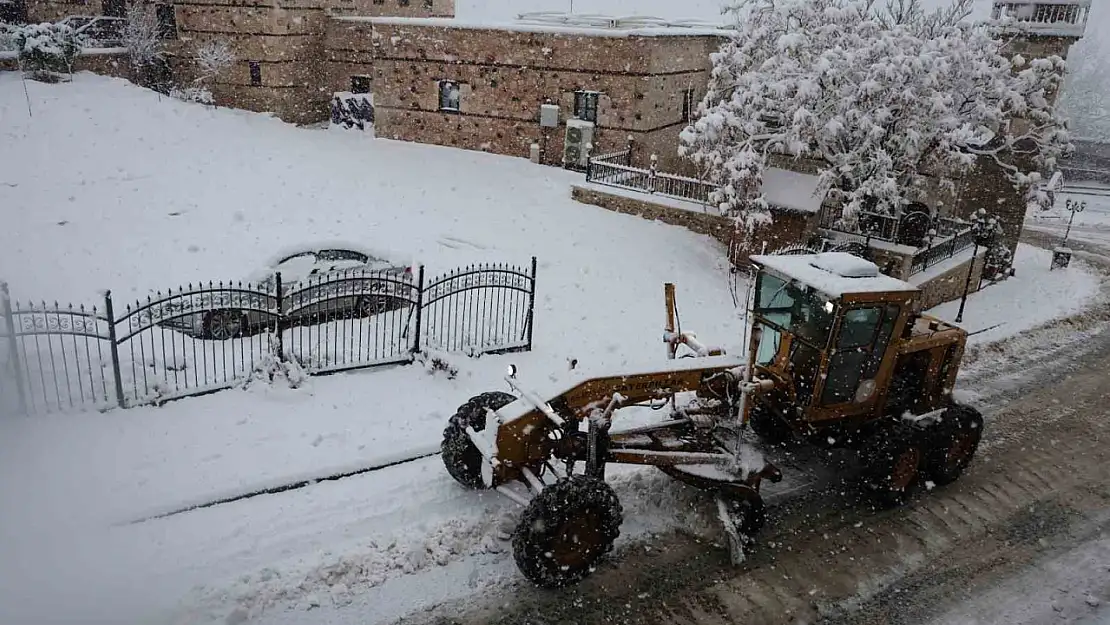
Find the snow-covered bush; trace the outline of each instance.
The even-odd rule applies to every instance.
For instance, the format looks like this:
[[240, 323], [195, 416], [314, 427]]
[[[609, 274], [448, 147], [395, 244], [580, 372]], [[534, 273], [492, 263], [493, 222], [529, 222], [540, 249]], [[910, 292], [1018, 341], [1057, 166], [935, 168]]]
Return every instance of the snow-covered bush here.
[[18, 27], [5, 23], [0, 22], [0, 51], [16, 51], [17, 49], [15, 37]]
[[133, 68], [140, 69], [148, 67], [161, 60], [164, 53], [161, 35], [161, 29], [154, 6], [149, 3], [138, 0], [128, 5], [125, 17], [126, 23], [123, 29], [123, 43], [127, 50]]
[[1050, 100], [1061, 84], [1065, 61], [1056, 56], [1029, 61], [1019, 56], [1007, 57], [1000, 31], [990, 26], [961, 24], [971, 0], [962, 0], [942, 12], [925, 13], [916, 0], [896, 0], [883, 11], [864, 0], [734, 0], [731, 8], [738, 18], [735, 35], [713, 55], [709, 91], [699, 107], [697, 120], [683, 131], [680, 152], [710, 172], [710, 177], [721, 186], [714, 199], [749, 229], [770, 219], [766, 203], [759, 197], [763, 171], [771, 154], [785, 154], [814, 159], [821, 163], [819, 192], [842, 202], [846, 219], [853, 222], [861, 209], [890, 214], [920, 197], [924, 174], [936, 175], [949, 193], [979, 158], [994, 159], [1014, 184], [1030, 193], [1042, 179], [1038, 171], [1052, 171], [1068, 143], [1064, 120], [1054, 111]]
[[276, 380], [282, 380], [290, 388], [297, 389], [307, 380], [307, 374], [299, 363], [294, 359], [283, 359], [277, 355], [281, 353], [281, 347], [276, 336], [268, 332], [266, 336], [269, 349], [254, 366], [249, 376], [242, 384], [242, 388], [247, 389], [259, 382], [271, 385]]
[[188, 86], [184, 87], [173, 87], [170, 91], [169, 96], [188, 102], [192, 102], [211, 105], [214, 104], [214, 98], [211, 92], [208, 88], [200, 86]]
[[230, 67], [235, 62], [235, 56], [229, 43], [225, 40], [212, 40], [198, 48], [195, 55], [195, 60], [198, 70], [197, 82], [203, 84], [209, 84]]
[[79, 35], [67, 25], [48, 23], [24, 25], [16, 30], [14, 36], [15, 46], [21, 66], [28, 76], [34, 79], [55, 82], [59, 79], [59, 74], [72, 73], [73, 64], [81, 49], [81, 41]]

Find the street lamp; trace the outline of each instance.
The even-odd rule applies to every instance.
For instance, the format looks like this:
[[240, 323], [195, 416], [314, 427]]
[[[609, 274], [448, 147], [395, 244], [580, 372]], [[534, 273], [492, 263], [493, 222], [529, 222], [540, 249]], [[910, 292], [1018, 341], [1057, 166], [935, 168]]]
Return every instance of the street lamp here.
[[1065, 245], [1070, 234], [1070, 230], [1076, 213], [1083, 212], [1086, 207], [1086, 201], [1076, 201], [1070, 198], [1066, 199], [1066, 209], [1071, 213], [1065, 234], [1061, 245]]
[[969, 291], [972, 274], [980, 245], [986, 247], [991, 244], [997, 229], [997, 219], [993, 217], [988, 217], [985, 209], [980, 209], [972, 215], [973, 254], [969, 266], [959, 309], [955, 319], [955, 323], [961, 323]]

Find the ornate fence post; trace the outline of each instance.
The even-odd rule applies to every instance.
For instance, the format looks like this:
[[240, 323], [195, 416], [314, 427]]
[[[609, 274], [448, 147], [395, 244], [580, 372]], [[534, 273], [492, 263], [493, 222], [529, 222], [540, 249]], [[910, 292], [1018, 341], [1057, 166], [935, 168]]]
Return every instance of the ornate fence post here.
[[526, 332], [527, 350], [531, 352], [533, 340], [534, 312], [535, 306], [536, 281], [537, 267], [537, 260], [534, 255], [531, 260], [531, 280], [529, 292], [529, 299], [527, 316], [526, 321], [527, 325]]
[[412, 354], [420, 353], [421, 345], [422, 321], [422, 315], [424, 296], [424, 274], [425, 268], [421, 264], [418, 269], [417, 288], [417, 296], [415, 304], [415, 318]]
[[18, 350], [18, 342], [8, 287], [5, 282], [0, 282], [0, 311], [3, 315], [8, 330], [11, 354], [10, 360], [13, 368], [14, 379], [18, 393], [19, 409], [22, 414], [28, 414], [24, 384], [23, 372]]
[[105, 311], [108, 322], [108, 330], [113, 373], [113, 379], [115, 387], [117, 404], [122, 408], [126, 408], [125, 400], [122, 385], [121, 369], [118, 348], [116, 325], [113, 303], [110, 290], [106, 290], [104, 295], [105, 299]]
[[649, 191], [647, 192], [654, 194], [656, 191], [657, 167], [658, 157], [654, 152], [650, 157], [649, 182]]
[[285, 361], [283, 338], [282, 319], [284, 314], [283, 299], [283, 286], [281, 272], [275, 272], [275, 279], [276, 290], [275, 294], [277, 311], [275, 318], [275, 330], [277, 349], [278, 351], [277, 356], [279, 361]]
[[589, 182], [593, 181], [592, 174], [592, 159], [593, 143], [587, 143], [585, 147], [586, 149], [586, 181]]

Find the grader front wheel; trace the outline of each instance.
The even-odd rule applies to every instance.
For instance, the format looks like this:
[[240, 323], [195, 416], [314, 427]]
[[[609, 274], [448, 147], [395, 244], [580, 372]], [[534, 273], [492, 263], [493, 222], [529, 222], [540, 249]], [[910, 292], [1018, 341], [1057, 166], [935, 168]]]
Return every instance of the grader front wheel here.
[[601, 479], [574, 474], [546, 487], [532, 499], [523, 514], [512, 540], [515, 560], [521, 572], [536, 585], [545, 588], [558, 588], [578, 582], [589, 574], [601, 558], [611, 550], [623, 519], [623, 511], [618, 499], [610, 486]]
[[468, 488], [484, 488], [481, 470], [483, 459], [481, 453], [474, 445], [466, 431], [468, 425], [476, 431], [484, 430], [487, 410], [496, 410], [516, 400], [515, 396], [508, 393], [495, 391], [481, 394], [472, 398], [459, 408], [446, 427], [441, 445], [441, 457], [447, 471], [458, 482]]

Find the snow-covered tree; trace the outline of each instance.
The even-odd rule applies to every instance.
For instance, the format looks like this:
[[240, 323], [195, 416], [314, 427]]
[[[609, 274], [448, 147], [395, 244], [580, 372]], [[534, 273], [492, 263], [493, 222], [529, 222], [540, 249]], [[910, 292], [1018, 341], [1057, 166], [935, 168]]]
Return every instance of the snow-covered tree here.
[[164, 53], [161, 29], [153, 3], [136, 0], [128, 5], [125, 17], [126, 23], [123, 29], [123, 41], [128, 53], [133, 68], [140, 70], [148, 67], [162, 60]]
[[198, 70], [198, 77], [197, 82], [207, 84], [214, 80], [222, 73], [232, 66], [235, 60], [235, 56], [227, 40], [212, 40], [196, 49], [195, 60]]
[[1064, 122], [1050, 103], [1060, 84], [1065, 63], [1058, 57], [1032, 60], [1007, 56], [999, 31], [986, 26], [960, 23], [971, 3], [963, 0], [942, 11], [926, 13], [915, 0], [896, 0], [882, 11], [864, 0], [734, 0], [737, 33], [712, 56], [713, 67], [707, 96], [700, 105], [697, 120], [683, 131], [680, 152], [705, 168], [720, 186], [716, 199], [748, 229], [770, 219], [766, 203], [759, 197], [763, 171], [771, 155], [782, 154], [818, 160], [822, 165], [818, 192], [842, 201], [846, 221], [853, 222], [861, 210], [891, 214], [920, 197], [925, 175], [936, 177], [948, 191], [954, 191], [954, 180], [968, 173], [977, 158], [994, 159], [1014, 183], [1034, 197], [1040, 170], [1055, 170], [1055, 161], [1068, 144]]

